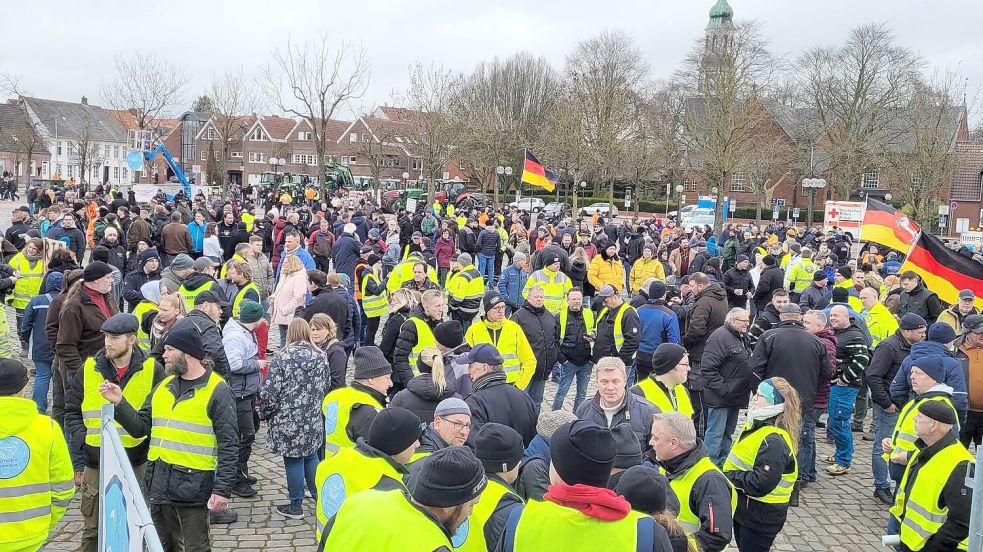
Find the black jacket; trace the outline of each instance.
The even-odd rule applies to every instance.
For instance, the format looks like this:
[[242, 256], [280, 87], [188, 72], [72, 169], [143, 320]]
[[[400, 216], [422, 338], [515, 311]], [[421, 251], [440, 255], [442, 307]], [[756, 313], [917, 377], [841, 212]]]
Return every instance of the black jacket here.
[[[822, 378], [828, 380], [832, 379], [833, 371], [824, 345], [813, 335], [805, 330], [801, 322], [793, 321], [783, 321], [762, 335], [752, 352], [750, 367], [755, 376], [760, 380], [777, 376], [786, 379], [799, 394], [802, 412], [811, 412], [815, 401], [818, 382]], [[756, 388], [756, 381], [751, 384]]]
[[390, 406], [397, 406], [409, 410], [415, 414], [425, 423], [433, 422], [435, 408], [439, 402], [447, 398], [456, 397], [461, 397], [449, 383], [442, 392], [438, 392], [433, 382], [432, 374], [422, 373], [408, 381], [405, 389], [397, 392], [390, 402]]
[[[731, 470], [725, 472], [725, 476], [734, 486], [738, 493], [737, 507], [734, 516], [735, 522], [744, 526], [753, 527], [760, 531], [775, 534], [781, 531], [785, 523], [789, 506], [785, 504], [770, 504], [748, 498], [766, 496], [774, 490], [782, 480], [782, 475], [794, 471], [796, 458], [783, 438], [777, 434], [771, 434], [764, 439], [758, 451], [752, 469], [747, 471]], [[752, 421], [751, 429], [743, 431], [742, 435], [747, 436], [767, 426], [774, 425], [774, 419]]]
[[[215, 372], [228, 381], [230, 369], [224, 348], [221, 329], [209, 316], [200, 310], [194, 309], [184, 318], [175, 322], [170, 331], [181, 329], [195, 329], [201, 337], [205, 353], [213, 359]], [[163, 364], [163, 340], [159, 340], [150, 353], [159, 363]]]
[[707, 340], [700, 365], [702, 375], [704, 379], [704, 401], [707, 406], [726, 408], [742, 408], [747, 406], [750, 394], [752, 374], [749, 367], [750, 353], [746, 338], [726, 324], [713, 332]]
[[768, 266], [761, 273], [758, 284], [753, 295], [753, 301], [759, 310], [764, 308], [771, 300], [772, 291], [784, 287], [784, 272], [778, 265]]
[[[683, 346], [687, 348], [691, 361], [701, 362], [706, 340], [716, 329], [724, 325], [724, 320], [729, 309], [723, 288], [718, 284], [712, 284], [697, 295], [689, 312], [685, 331], [682, 335]], [[702, 391], [703, 387], [703, 379], [700, 371], [694, 369], [689, 375], [686, 387], [691, 390]]]
[[[700, 520], [700, 529], [693, 535], [704, 552], [720, 552], [726, 549], [731, 540], [733, 532], [733, 520], [730, 513], [731, 495], [731, 488], [724, 476], [714, 470], [703, 474], [694, 483], [690, 496], [686, 497], [690, 510], [695, 513]], [[672, 459], [658, 462], [666, 471], [667, 478], [670, 482], [685, 475], [701, 458], [707, 457], [707, 451], [702, 441], [698, 441], [695, 448]]]
[[903, 292], [900, 294], [899, 313], [907, 313], [911, 312], [920, 316], [930, 325], [936, 321], [938, 317], [944, 310], [944, 306], [941, 302], [937, 294], [929, 290], [925, 286], [921, 280], [911, 292]]
[[585, 366], [591, 359], [591, 344], [585, 337], [587, 330], [584, 318], [584, 309], [568, 312], [565, 329], [561, 341], [560, 317], [556, 317], [556, 324], [555, 334], [559, 343], [557, 360], [562, 363], [569, 362], [578, 366]]
[[379, 346], [385, 357], [391, 360], [393, 354], [396, 342], [399, 335], [401, 326], [405, 322], [409, 315], [410, 307], [404, 307], [394, 312], [390, 313], [383, 328], [380, 344]]
[[344, 340], [352, 324], [351, 316], [349, 310], [347, 300], [330, 287], [320, 287], [314, 292], [312, 301], [303, 309], [302, 316], [309, 323], [314, 314], [319, 313], [327, 314], [335, 323], [337, 327], [336, 335], [340, 342]]
[[127, 303], [127, 307], [126, 312], [133, 312], [137, 304], [144, 300], [141, 290], [141, 287], [148, 282], [153, 281], [160, 280], [161, 276], [159, 270], [149, 274], [139, 267], [125, 274], [122, 284], [122, 297]]
[[769, 302], [765, 308], [758, 311], [751, 326], [748, 331], [748, 338], [749, 346], [753, 349], [762, 334], [780, 322], [780, 314], [775, 307], [773, 303]]
[[515, 322], [521, 326], [536, 357], [537, 361], [536, 369], [533, 377], [537, 379], [545, 379], [556, 363], [558, 354], [557, 347], [558, 338], [557, 319], [543, 307], [536, 308], [526, 302], [512, 315], [511, 320]]
[[[78, 370], [70, 377], [69, 386], [65, 391], [65, 428], [72, 437], [72, 443], [84, 452], [86, 466], [96, 468], [100, 466], [100, 449], [84, 443], [87, 430], [82, 415], [81, 405], [84, 398], [84, 370]], [[116, 378], [116, 369], [106, 357], [104, 350], [97, 352], [94, 356], [97, 370], [103, 378], [125, 388], [136, 372], [142, 371], [147, 354], [138, 347], [134, 347], [129, 368], [121, 380]], [[141, 444], [125, 450], [132, 466], [138, 466], [146, 462], [150, 439], [146, 439]], [[162, 363], [154, 362], [153, 388], [165, 377]]]
[[620, 352], [616, 347], [614, 339], [614, 326], [617, 309], [608, 309], [604, 316], [597, 316], [595, 321], [596, 337], [593, 350], [592, 361], [596, 363], [600, 358], [611, 356], [619, 357], [627, 366], [631, 365], [638, 347], [641, 333], [640, 321], [636, 310], [630, 307], [625, 310], [622, 320], [622, 332], [624, 339]]
[[[391, 359], [393, 372], [392, 377], [394, 385], [399, 389], [403, 389], [413, 376], [412, 368], [409, 364], [408, 358], [411, 351], [418, 341], [418, 337], [416, 323], [407, 319], [400, 328]], [[417, 306], [410, 313], [409, 318], [415, 317], [426, 322], [432, 331], [442, 320], [431, 320], [424, 312], [421, 306]]]
[[[181, 506], [205, 506], [212, 493], [229, 498], [237, 476], [239, 437], [235, 401], [230, 387], [223, 380], [215, 389], [207, 405], [207, 412], [211, 420], [217, 441], [217, 465], [214, 471], [194, 470], [173, 466], [161, 460], [151, 462], [147, 469], [145, 479], [146, 497], [151, 504], [173, 504]], [[139, 411], [124, 400], [116, 408], [116, 420], [133, 436], [150, 435], [153, 416], [152, 401], [148, 400]], [[177, 401], [183, 400], [205, 385], [210, 374], [207, 370], [193, 388], [187, 390]], [[169, 391], [159, 390], [177, 395], [178, 379], [174, 378], [168, 385]]]
[[515, 508], [523, 506], [523, 501], [518, 496], [512, 486], [510, 485], [494, 473], [487, 473], [488, 481], [494, 481], [501, 485], [505, 486], [510, 492], [506, 492], [498, 502], [495, 507], [490, 517], [485, 523], [483, 530], [484, 537], [486, 542], [487, 550], [495, 550], [498, 546], [501, 538], [505, 531], [509, 517]]
[[[728, 303], [730, 307], [745, 307], [747, 302], [747, 292], [753, 291], [754, 287], [753, 280], [748, 270], [741, 270], [735, 267], [728, 270], [723, 274], [722, 283], [727, 294]], [[740, 290], [741, 294], [737, 295], [734, 290]]]
[[837, 339], [836, 353], [837, 361], [834, 377], [839, 379], [844, 383], [852, 387], [860, 387], [864, 372], [869, 364], [870, 356], [867, 339], [864, 333], [852, 319], [850, 325], [843, 329], [834, 329]]
[[[889, 408], [892, 403], [890, 392], [890, 387], [903, 361], [910, 354], [911, 348], [898, 329], [893, 335], [880, 342], [874, 351], [864, 377], [870, 391], [872, 401], [883, 409]], [[899, 404], [898, 409], [904, 404]]]
[[628, 424], [634, 434], [638, 438], [641, 450], [646, 452], [650, 447], [649, 442], [651, 435], [651, 429], [654, 415], [659, 412], [658, 408], [641, 395], [634, 392], [626, 392], [620, 407], [612, 417], [610, 425], [600, 403], [600, 397], [598, 393], [588, 400], [583, 401], [577, 408], [575, 412], [578, 418], [591, 421], [601, 426], [610, 428], [622, 424]]
[[470, 407], [472, 419], [472, 434], [476, 431], [481, 424], [488, 422], [500, 423], [513, 428], [522, 436], [524, 447], [528, 445], [536, 434], [537, 419], [533, 402], [529, 395], [506, 381], [505, 372], [491, 372], [480, 377], [474, 382], [472, 393], [464, 400]]

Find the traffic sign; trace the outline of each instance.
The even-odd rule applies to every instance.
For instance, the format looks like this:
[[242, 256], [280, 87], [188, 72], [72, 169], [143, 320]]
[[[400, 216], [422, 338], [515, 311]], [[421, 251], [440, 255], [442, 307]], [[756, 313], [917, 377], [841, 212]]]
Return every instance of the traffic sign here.
[[777, 220], [779, 215], [779, 209], [777, 206], [773, 208], [772, 214], [772, 218], [773, 220]]
[[131, 171], [138, 171], [142, 170], [144, 158], [142, 152], [135, 150], [130, 150], [127, 154], [126, 159], [127, 165]]
[[793, 218], [797, 220], [799, 218], [800, 214], [800, 208], [796, 207], [794, 208], [793, 209]]
[[958, 208], [958, 204], [956, 201], [952, 201], [950, 205], [950, 209], [954, 211], [955, 210]]
[[736, 212], [737, 203], [736, 200], [731, 200], [729, 204], [729, 210], [732, 214]]

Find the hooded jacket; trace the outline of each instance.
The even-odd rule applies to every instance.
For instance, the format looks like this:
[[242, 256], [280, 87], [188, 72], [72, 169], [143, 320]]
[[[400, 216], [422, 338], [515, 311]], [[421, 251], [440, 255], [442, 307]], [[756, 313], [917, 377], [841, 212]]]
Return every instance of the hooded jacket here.
[[730, 326], [725, 324], [713, 332], [707, 340], [700, 365], [701, 373], [705, 381], [704, 388], [704, 403], [711, 407], [732, 408], [742, 408], [747, 406], [751, 390], [752, 373], [749, 367], [750, 353], [746, 338]]
[[396, 393], [390, 402], [389, 406], [396, 406], [405, 408], [420, 417], [421, 421], [430, 424], [434, 418], [434, 412], [438, 403], [447, 398], [455, 397], [462, 398], [449, 382], [442, 391], [438, 392], [430, 373], [421, 373], [410, 380], [404, 389]]
[[162, 279], [160, 270], [148, 274], [144, 271], [143, 266], [139, 266], [126, 274], [123, 280], [122, 291], [122, 298], [126, 301], [127, 305], [126, 312], [133, 312], [137, 304], [144, 300], [140, 289], [145, 283]]
[[[225, 353], [221, 330], [217, 324], [206, 314], [200, 310], [194, 308], [187, 316], [175, 322], [170, 331], [175, 331], [179, 329], [193, 329], [198, 332], [201, 337], [205, 354], [213, 359], [215, 372], [228, 381], [230, 372], [228, 359]], [[163, 339], [152, 348], [151, 354], [159, 363], [163, 363]]]
[[965, 422], [968, 409], [968, 391], [965, 367], [944, 344], [926, 340], [911, 345], [910, 353], [903, 361], [890, 385], [890, 393], [892, 401], [896, 404], [903, 405], [914, 396], [911, 386], [911, 367], [922, 357], [934, 355], [941, 355], [944, 359], [945, 377], [942, 383], [952, 388], [952, 401], [960, 417], [960, 423]]
[[64, 277], [62, 273], [54, 272], [45, 275], [40, 295], [32, 297], [25, 308], [19, 331], [21, 340], [29, 343], [29, 355], [32, 360], [51, 363], [54, 358], [53, 344], [48, 340], [46, 329], [46, 323], [49, 306], [52, 300], [60, 295]]
[[[711, 284], [695, 296], [694, 302], [687, 318], [686, 329], [683, 335], [683, 344], [687, 349], [691, 359], [701, 360], [706, 341], [710, 334], [723, 325], [727, 313], [729, 309], [724, 290], [720, 284]], [[702, 386], [692, 388], [700, 390]]]
[[230, 374], [228, 382], [237, 400], [258, 394], [260, 387], [260, 370], [258, 352], [258, 347], [255, 335], [237, 320], [233, 318], [226, 323], [222, 334], [223, 346], [229, 362]]

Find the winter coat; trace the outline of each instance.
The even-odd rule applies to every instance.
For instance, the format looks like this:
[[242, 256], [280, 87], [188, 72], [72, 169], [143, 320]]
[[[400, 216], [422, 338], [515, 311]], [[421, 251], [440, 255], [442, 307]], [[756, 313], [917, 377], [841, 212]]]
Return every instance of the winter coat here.
[[632, 363], [639, 345], [640, 333], [640, 323], [638, 313], [634, 308], [628, 307], [622, 316], [622, 333], [624, 341], [619, 351], [614, 338], [614, 327], [618, 309], [610, 309], [602, 316], [598, 314], [595, 318], [596, 337], [593, 348], [592, 361], [596, 363], [601, 358], [608, 356], [617, 356], [629, 367]]
[[438, 392], [434, 384], [431, 373], [421, 373], [407, 382], [406, 388], [396, 393], [390, 402], [389, 406], [396, 406], [405, 408], [418, 416], [422, 422], [429, 424], [434, 421], [434, 412], [438, 403], [445, 399], [453, 397], [462, 398], [451, 385], [447, 385], [443, 391]]
[[748, 331], [748, 338], [749, 346], [753, 349], [762, 334], [780, 322], [780, 314], [775, 307], [773, 303], [769, 302], [765, 308], [757, 312], [753, 323]]
[[911, 386], [911, 367], [916, 364], [918, 359], [927, 356], [938, 355], [943, 357], [945, 373], [944, 381], [940, 382], [952, 388], [952, 402], [959, 414], [961, 420], [965, 421], [968, 409], [968, 395], [967, 372], [961, 361], [956, 359], [953, 353], [942, 344], [926, 340], [911, 345], [910, 354], [903, 361], [890, 386], [890, 393], [892, 401], [896, 404], [903, 405], [914, 396]]
[[585, 338], [587, 331], [583, 308], [579, 311], [571, 311], [567, 312], [566, 326], [562, 333], [564, 337], [560, 340], [561, 331], [560, 324], [560, 318], [556, 317], [557, 322], [555, 334], [559, 343], [557, 361], [562, 363], [569, 362], [577, 366], [583, 366], [590, 362], [592, 354], [592, 343]]
[[[735, 267], [728, 270], [722, 275], [722, 283], [727, 295], [728, 304], [731, 308], [736, 307], [746, 308], [748, 302], [746, 294], [754, 288], [752, 278], [748, 270], [741, 270]], [[739, 296], [736, 291], [740, 291]]]
[[587, 296], [593, 295], [594, 291], [593, 288], [588, 289], [589, 283], [587, 282], [588, 262], [581, 259], [574, 260], [571, 260], [571, 265], [567, 274], [571, 281], [572, 287], [577, 287], [584, 291], [584, 295]]
[[352, 326], [352, 321], [347, 300], [335, 289], [328, 287], [321, 287], [314, 291], [312, 300], [303, 308], [302, 317], [309, 323], [315, 313], [326, 313], [334, 322], [337, 328], [336, 335], [342, 342]]
[[437, 239], [434, 245], [434, 254], [438, 268], [449, 268], [451, 260], [455, 252], [455, 244], [453, 240], [449, 238], [445, 239], [442, 237]]
[[293, 320], [296, 310], [305, 305], [307, 294], [307, 272], [305, 268], [289, 275], [283, 275], [277, 283], [276, 287], [269, 299], [269, 313], [271, 317], [271, 324], [277, 324], [288, 325]]
[[[691, 359], [696, 360], [701, 359], [707, 338], [718, 328], [723, 326], [728, 309], [726, 295], [720, 284], [712, 284], [697, 295], [687, 317], [686, 328], [682, 338], [683, 344], [687, 349]], [[702, 376], [691, 372], [689, 376], [689, 388], [695, 390], [702, 390]]]
[[[713, 550], [718, 551], [726, 549], [732, 538], [733, 530], [732, 517], [725, 512], [731, 503], [731, 487], [724, 476], [715, 471], [711, 471], [697, 478], [693, 485], [689, 498], [689, 508], [700, 520], [705, 520], [693, 536], [702, 550]], [[670, 482], [684, 475], [701, 459], [707, 457], [706, 446], [698, 439], [695, 448], [669, 460], [659, 462]], [[707, 522], [715, 527], [715, 531], [708, 531]]]
[[382, 335], [379, 346], [386, 358], [392, 359], [395, 346], [402, 325], [409, 316], [410, 309], [406, 306], [394, 312], [390, 313], [383, 328]]
[[852, 319], [850, 325], [843, 329], [834, 329], [837, 337], [837, 364], [834, 376], [850, 387], [860, 387], [864, 373], [870, 360], [869, 342], [864, 333]]
[[602, 250], [600, 254], [594, 257], [589, 265], [587, 278], [589, 282], [594, 289], [599, 291], [605, 284], [609, 284], [615, 287], [619, 292], [624, 288], [625, 282], [624, 266], [620, 258], [616, 255], [610, 259], [605, 259], [605, 254]]
[[180, 222], [170, 222], [164, 226], [161, 232], [161, 248], [163, 252], [169, 255], [176, 255], [182, 253], [190, 253], [193, 249], [193, 245], [189, 231], [186, 225]]
[[207, 225], [207, 221], [199, 225], [197, 222], [193, 221], [187, 224], [192, 243], [192, 252], [202, 252], [204, 244], [204, 231]]
[[522, 292], [530, 275], [528, 272], [512, 264], [503, 270], [498, 283], [498, 290], [500, 294], [513, 311], [522, 306], [524, 302]]
[[464, 226], [458, 230], [457, 241], [457, 247], [462, 252], [468, 253], [473, 255], [477, 253], [477, 238], [473, 229], [467, 226]]
[[[215, 322], [206, 314], [200, 310], [194, 308], [187, 316], [175, 322], [171, 328], [172, 332], [181, 329], [192, 329], [200, 335], [205, 353], [213, 360], [215, 366], [214, 371], [228, 381], [230, 373], [229, 362], [225, 352], [221, 330]], [[159, 363], [163, 363], [163, 340], [159, 340], [153, 347], [151, 353]]]
[[267, 300], [272, 292], [274, 285], [274, 273], [272, 265], [266, 255], [261, 253], [259, 256], [250, 255], [246, 258], [251, 270], [251, 279], [259, 287], [261, 300]]
[[703, 398], [706, 406], [725, 408], [742, 408], [747, 406], [752, 386], [752, 374], [749, 366], [750, 354], [746, 338], [731, 327], [725, 324], [713, 332], [707, 340], [700, 365], [701, 374], [705, 381]]
[[600, 403], [600, 396], [598, 392], [591, 398], [582, 402], [575, 410], [576, 416], [580, 419], [591, 421], [609, 429], [621, 424], [628, 424], [637, 439], [643, 452], [650, 448], [649, 442], [651, 435], [651, 429], [654, 415], [659, 412], [658, 408], [642, 396], [633, 392], [626, 392], [619, 408], [612, 417], [609, 424]]
[[[767, 495], [774, 491], [782, 481], [782, 476], [793, 472], [796, 468], [796, 457], [792, 450], [781, 435], [773, 433], [764, 438], [758, 449], [753, 466], [747, 470], [729, 470], [723, 473], [734, 486], [738, 494], [737, 506], [734, 516], [734, 522], [742, 526], [751, 527], [766, 533], [777, 534], [784, 526], [789, 508], [788, 504], [773, 504], [751, 499], [751, 497], [759, 498]], [[775, 418], [765, 420], [753, 420], [750, 426], [742, 428], [742, 435], [749, 436], [758, 431], [763, 431], [766, 426], [774, 426]]]
[[[879, 343], [872, 354], [870, 363], [864, 375], [873, 402], [885, 410], [893, 403], [890, 392], [891, 385], [903, 362], [911, 352], [911, 347], [901, 334], [899, 329], [894, 334]], [[905, 403], [900, 403], [895, 406], [901, 407]]]
[[944, 307], [937, 294], [927, 289], [922, 281], [920, 281], [910, 293], [902, 291], [900, 295], [899, 312], [904, 313], [913, 313], [922, 317], [930, 325], [935, 322], [944, 309]]
[[654, 258], [646, 259], [640, 258], [633, 263], [629, 276], [629, 288], [632, 293], [639, 293], [644, 282], [649, 278], [654, 278], [664, 282], [666, 278], [660, 262]]
[[77, 228], [66, 229], [59, 225], [50, 227], [43, 237], [63, 242], [69, 250], [75, 254], [76, 261], [80, 263], [82, 262], [86, 248], [86, 242], [85, 235]]
[[122, 272], [126, 273], [126, 251], [120, 242], [109, 243], [104, 238], [96, 245], [104, 247], [109, 250], [109, 259], [108, 264], [115, 267]]
[[[831, 367], [836, 367], [836, 350], [837, 338], [831, 327], [826, 326], [821, 329], [813, 335], [818, 339], [825, 349], [827, 358]], [[831, 385], [831, 379], [820, 376], [817, 384], [816, 397], [814, 403], [814, 409], [827, 410]]]
[[177, 293], [185, 279], [179, 278], [173, 271], [172, 267], [169, 266], [162, 270], [160, 278], [164, 286], [165, 286], [169, 293]]
[[332, 249], [332, 255], [334, 262], [335, 271], [340, 274], [341, 273], [347, 274], [350, 279], [354, 280], [354, 269], [356, 263], [360, 257], [361, 242], [354, 237], [348, 234], [341, 234], [336, 241]]
[[356, 336], [360, 335], [361, 321], [361, 313], [357, 302], [346, 287], [342, 286], [334, 289], [335, 291], [346, 303], [346, 308], [350, 321], [344, 333], [338, 332], [338, 336], [339, 340], [344, 342], [346, 349], [354, 349], [356, 342]]
[[784, 273], [780, 267], [776, 265], [774, 266], [766, 266], [762, 272], [752, 298], [758, 310], [764, 309], [767, 304], [770, 303], [772, 293], [775, 289], [784, 288]]
[[[965, 317], [959, 310], [958, 305], [954, 305], [944, 310], [938, 317], [936, 321], [947, 324], [954, 329], [957, 335], [962, 334], [962, 324]], [[970, 314], [979, 314], [979, 309], [974, 307]]]
[[32, 360], [42, 362], [51, 363], [55, 356], [53, 345], [48, 339], [46, 331], [46, 324], [49, 306], [52, 300], [60, 295], [64, 276], [60, 273], [55, 272], [47, 275], [44, 279], [41, 294], [32, 297], [25, 308], [19, 330], [21, 340], [29, 343], [29, 355]]
[[523, 454], [518, 478], [515, 484], [516, 492], [526, 500], [542, 500], [550, 485], [549, 472], [550, 460], [549, 439], [538, 433], [526, 448]]
[[679, 321], [675, 312], [667, 306], [663, 299], [648, 300], [636, 310], [640, 323], [640, 337], [636, 357], [639, 366], [652, 367], [652, 355], [659, 345], [663, 343], [681, 343], [681, 338]]
[[820, 310], [824, 309], [829, 305], [830, 297], [830, 290], [829, 286], [819, 288], [814, 284], [810, 284], [801, 292], [799, 300], [799, 306], [805, 311], [816, 309]]
[[676, 276], [680, 276], [684, 274], [682, 270], [683, 257], [684, 253], [686, 256], [687, 270], [686, 274], [688, 274], [688, 267], [692, 264], [696, 254], [695, 248], [687, 248], [685, 249], [678, 247], [673, 249], [669, 256], [669, 262], [673, 268], [673, 272]]
[[793, 321], [782, 321], [763, 334], [754, 348], [751, 356], [750, 367], [753, 373], [761, 380], [776, 376], [785, 378], [799, 394], [802, 412], [811, 412], [816, 398], [817, 382], [822, 378], [828, 381], [833, 378], [833, 370], [825, 348], [818, 338], [805, 330], [801, 322]]
[[[387, 358], [392, 358], [393, 381], [401, 390], [413, 376], [412, 370], [408, 358], [411, 351], [418, 341], [418, 337], [416, 323], [408, 320], [401, 325], [394, 348], [392, 356]], [[409, 317], [414, 317], [424, 321], [432, 330], [443, 320], [433, 320], [424, 313], [421, 306], [417, 306], [409, 313]]]
[[511, 319], [521, 326], [536, 357], [536, 368], [533, 379], [545, 379], [556, 363], [558, 354], [557, 345], [559, 336], [557, 332], [557, 318], [543, 307], [536, 308], [526, 303], [512, 315]]
[[258, 394], [260, 386], [260, 370], [257, 341], [255, 335], [237, 320], [233, 318], [226, 323], [223, 332], [223, 344], [226, 356], [228, 360], [231, 373], [228, 382], [237, 400]]
[[272, 454], [289, 457], [302, 457], [315, 453], [324, 443], [324, 425], [321, 406], [328, 389], [329, 381], [327, 362], [324, 352], [308, 342], [293, 342], [279, 352], [271, 361], [268, 374], [260, 390], [261, 401], [258, 408], [259, 417], [267, 421], [267, 448]]
[[477, 253], [487, 256], [495, 256], [499, 250], [501, 239], [498, 233], [494, 228], [485, 227], [477, 236], [476, 243]]
[[132, 312], [135, 308], [144, 298], [140, 288], [149, 281], [161, 280], [161, 273], [157, 271], [147, 274], [142, 267], [138, 267], [127, 273], [123, 279], [122, 290], [122, 297], [127, 303], [127, 307], [126, 312]]
[[471, 411], [472, 432], [476, 432], [481, 424], [489, 422], [500, 423], [516, 430], [523, 437], [523, 446], [528, 446], [536, 434], [537, 419], [534, 404], [528, 394], [506, 381], [505, 372], [496, 371], [483, 375], [473, 382], [472, 393], [464, 399]]
[[[100, 328], [107, 318], [92, 300], [84, 288], [84, 283], [73, 291], [69, 291], [59, 314], [57, 339], [55, 349], [62, 369], [67, 373], [72, 373], [82, 368], [85, 359], [104, 348], [104, 337]], [[105, 294], [105, 300], [111, 316], [118, 312], [117, 304], [110, 294]]]

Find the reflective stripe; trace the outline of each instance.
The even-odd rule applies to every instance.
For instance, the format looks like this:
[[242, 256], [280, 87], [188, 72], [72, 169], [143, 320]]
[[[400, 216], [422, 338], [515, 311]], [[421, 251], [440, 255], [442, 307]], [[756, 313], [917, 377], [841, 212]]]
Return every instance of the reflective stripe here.
[[71, 503], [71, 499], [63, 500], [61, 499], [57, 499], [53, 498], [52, 501], [52, 505], [64, 508], [68, 508], [69, 507]]
[[51, 505], [48, 504], [43, 506], [15, 512], [0, 512], [0, 523], [13, 523], [46, 516], [50, 516], [51, 510]]
[[794, 488], [794, 482], [784, 480], [780, 480], [778, 484], [779, 489], [780, 488], [785, 488], [790, 489]]
[[739, 458], [737, 455], [732, 452], [728, 456], [727, 461], [731, 462], [735, 465], [742, 470], [747, 471], [752, 469], [752, 467]]
[[0, 488], [0, 498], [9, 498], [20, 497], [26, 495], [50, 491], [51, 487], [48, 483], [36, 483], [30, 484], [9, 487]]
[[[932, 531], [925, 529], [920, 526], [911, 518], [906, 516], [902, 522], [903, 527], [907, 527], [916, 533], [922, 538], [927, 540], [929, 538], [933, 535]], [[909, 508], [912, 506], [909, 502]]]
[[187, 444], [159, 438], [151, 438], [150, 445], [164, 449], [195, 454], [199, 454], [209, 456], [213, 456], [217, 454], [217, 448], [213, 447], [202, 446]]
[[61, 482], [56, 482], [51, 484], [51, 488], [52, 492], [65, 492], [73, 490], [75, 487], [74, 481], [72, 480]]
[[907, 506], [908, 510], [913, 511], [925, 518], [929, 521], [941, 524], [947, 520], [947, 515], [943, 514], [933, 514], [919, 504], [909, 501]]
[[171, 428], [209, 435], [214, 435], [214, 429], [212, 426], [187, 422], [180, 420], [157, 418], [153, 418], [152, 425], [166, 425]]
[[341, 448], [340, 446], [336, 444], [329, 441], [325, 441], [324, 445], [327, 452], [330, 452], [331, 454], [335, 454], [339, 452]]

